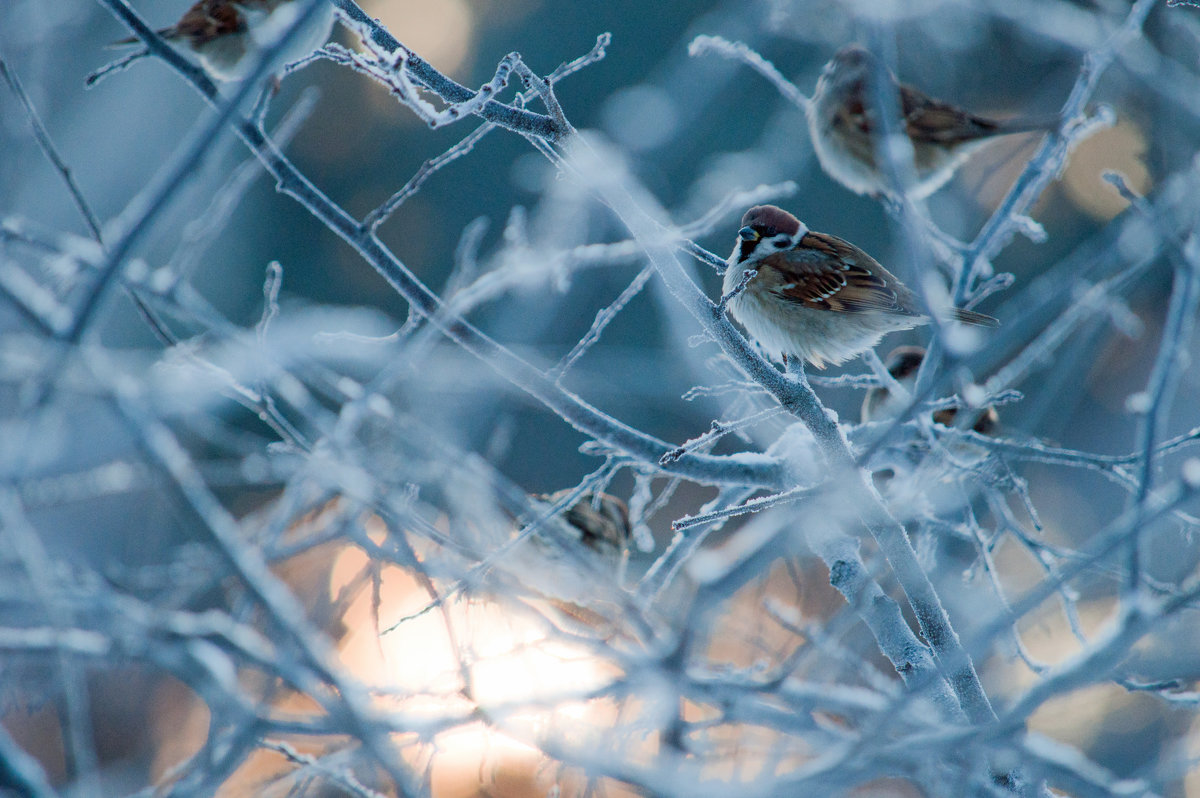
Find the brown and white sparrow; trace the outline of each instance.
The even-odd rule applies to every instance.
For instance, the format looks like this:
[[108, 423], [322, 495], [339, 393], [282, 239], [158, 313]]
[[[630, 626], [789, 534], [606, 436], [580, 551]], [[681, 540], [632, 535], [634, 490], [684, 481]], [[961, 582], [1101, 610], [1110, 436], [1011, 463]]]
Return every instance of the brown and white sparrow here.
[[993, 137], [1016, 133], [1053, 130], [1059, 123], [1058, 117], [994, 120], [977, 116], [958, 107], [931, 98], [909, 86], [898, 83], [894, 75], [870, 52], [854, 44], [841, 48], [825, 66], [807, 110], [810, 134], [820, 164], [829, 175], [856, 194], [891, 195], [890, 185], [876, 162], [878, 123], [872, 86], [881, 77], [889, 81], [899, 102], [902, 116], [896, 128], [905, 132], [912, 143], [916, 183], [907, 190], [913, 199], [925, 198], [946, 183], [965, 159]]
[[[925, 356], [925, 349], [918, 346], [901, 346], [892, 350], [884, 360], [887, 370], [899, 384], [910, 391], [915, 387], [917, 374]], [[865, 423], [888, 418], [897, 414], [904, 405], [885, 387], [877, 387], [869, 390], [865, 396], [861, 410], [861, 421]], [[987, 435], [995, 434], [999, 426], [999, 415], [993, 406], [989, 405], [979, 411], [979, 417], [971, 428], [976, 432]], [[944, 408], [933, 413], [933, 421], [949, 428], [955, 425], [958, 412], [957, 408]]]
[[[574, 505], [564, 511], [561, 516], [573, 533], [578, 535], [578, 541], [592, 551], [612, 560], [619, 558], [628, 545], [631, 535], [631, 524], [627, 507], [623, 501], [609, 494], [588, 492], [583, 495]], [[537, 497], [543, 501], [553, 504], [565, 497], [571, 489], [564, 489], [553, 494]]]
[[[622, 594], [618, 581], [620, 565], [632, 535], [628, 511], [624, 502], [608, 494], [587, 492], [561, 514], [558, 529], [541, 528], [533, 535], [528, 545], [520, 546], [502, 558], [500, 567], [511, 577], [568, 616], [588, 624], [596, 624], [603, 615], [603, 608], [618, 605]], [[550, 494], [534, 496], [541, 502], [552, 505], [564, 498], [571, 488]]]
[[[724, 279], [723, 292], [728, 297], [743, 282], [745, 270], [758, 271], [728, 303], [729, 310], [772, 359], [783, 360], [790, 354], [821, 368], [827, 363], [840, 364], [874, 346], [885, 334], [929, 323], [916, 295], [867, 253], [843, 239], [810, 230], [792, 214], [774, 205], [752, 206], [744, 216]], [[974, 311], [954, 308], [947, 311], [950, 318], [971, 325], [998, 326], [996, 319]]]
[[[174, 25], [157, 31], [164, 39], [182, 44], [193, 53], [214, 78], [224, 81], [236, 81], [245, 77], [254, 64], [258, 53], [280, 35], [296, 14], [303, 10], [307, 0], [197, 0]], [[305, 27], [292, 38], [276, 60], [279, 68], [305, 57], [324, 45], [329, 38], [335, 17], [334, 6], [327, 0], [322, 0]], [[114, 43], [118, 45], [135, 44], [139, 40], [131, 38]]]

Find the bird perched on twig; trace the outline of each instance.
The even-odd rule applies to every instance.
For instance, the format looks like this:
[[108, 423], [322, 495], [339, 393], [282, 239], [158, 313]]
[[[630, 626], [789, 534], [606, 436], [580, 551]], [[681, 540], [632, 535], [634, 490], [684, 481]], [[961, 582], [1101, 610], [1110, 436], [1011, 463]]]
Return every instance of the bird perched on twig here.
[[899, 83], [877, 57], [857, 44], [842, 47], [825, 66], [807, 110], [810, 133], [819, 162], [830, 176], [857, 194], [893, 195], [891, 184], [875, 160], [881, 131], [875, 107], [878, 100], [873, 88], [877, 79], [889, 82], [881, 96], [887, 101], [896, 96], [902, 117], [896, 120], [898, 132], [906, 134], [912, 144], [916, 183], [908, 187], [908, 195], [915, 199], [927, 197], [947, 182], [958, 167], [973, 152], [996, 136], [1035, 131], [1046, 132], [1059, 127], [1060, 117], [996, 120], [977, 116], [961, 108], [931, 98], [916, 89]]
[[[628, 545], [631, 535], [631, 523], [628, 509], [623, 501], [607, 493], [587, 492], [574, 505], [564, 511], [561, 517], [579, 537], [579, 542], [594, 552], [609, 558], [619, 558]], [[556, 503], [569, 493], [571, 489], [564, 489], [553, 494], [537, 497], [548, 503]]]
[[[257, 55], [274, 41], [306, 6], [307, 0], [197, 0], [175, 24], [156, 32], [166, 40], [182, 44], [193, 53], [214, 78], [224, 81], [242, 80], [255, 64]], [[276, 60], [280, 67], [305, 57], [324, 45], [329, 38], [335, 17], [334, 6], [327, 0], [321, 0], [303, 30], [295, 34]], [[137, 44], [138, 38], [129, 38], [113, 43], [117, 45]]]
[[[504, 559], [506, 571], [567, 616], [590, 626], [602, 625], [607, 612], [619, 603], [622, 594], [617, 578], [622, 560], [632, 536], [632, 528], [628, 510], [624, 502], [606, 493], [589, 491], [580, 496], [575, 503], [561, 512], [559, 530], [569, 534], [567, 538], [548, 529], [540, 529], [534, 534], [529, 546], [520, 548]], [[557, 504], [574, 489], [564, 489], [549, 495], [535, 495], [536, 499], [547, 504]]]
[[[902, 386], [910, 391], [915, 387], [917, 374], [927, 351], [920, 346], [901, 346], [892, 350], [884, 360], [885, 366], [893, 378]], [[901, 405], [886, 387], [876, 387], [869, 390], [864, 398], [861, 410], [861, 421], [865, 423], [894, 416], [902, 409]], [[999, 427], [999, 416], [994, 406], [988, 405], [977, 411], [979, 415], [971, 429], [983, 435], [994, 435]], [[958, 416], [958, 408], [950, 407], [933, 412], [933, 421], [947, 427], [954, 427]]]
[[[783, 361], [790, 355], [806, 360], [821, 369], [826, 363], [839, 364], [871, 348], [888, 332], [909, 329], [929, 322], [916, 295], [867, 253], [843, 239], [810, 230], [790, 213], [773, 205], [752, 206], [744, 216], [724, 279], [723, 289], [730, 311], [771, 357]], [[997, 319], [971, 310], [948, 308], [947, 317], [966, 324], [993, 327], [998, 325]], [[753, 277], [745, 278], [748, 270], [758, 271]]]

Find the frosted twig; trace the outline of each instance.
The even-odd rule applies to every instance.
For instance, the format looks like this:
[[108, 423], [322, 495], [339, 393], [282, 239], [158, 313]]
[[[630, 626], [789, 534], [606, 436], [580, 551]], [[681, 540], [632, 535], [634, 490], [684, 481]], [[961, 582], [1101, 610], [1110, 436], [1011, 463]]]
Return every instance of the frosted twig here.
[[[678, 571], [699, 547], [707, 535], [723, 524], [723, 519], [718, 519], [714, 524], [687, 534], [676, 532], [670, 543], [647, 571], [639, 583], [637, 591], [639, 596], [645, 599], [653, 599], [673, 580]], [[711, 508], [723, 508], [741, 503], [754, 493], [753, 489], [739, 487], [723, 489], [719, 495], [705, 506]]]
[[[415, 84], [410, 80], [407, 71], [408, 52], [402, 48], [396, 50], [392, 62], [384, 75], [389, 78], [393, 93], [433, 129], [447, 125], [478, 112], [482, 107], [507, 86], [510, 73], [521, 63], [519, 54], [511, 53], [501, 59], [491, 80], [480, 87], [470, 98], [459, 103], [453, 103], [441, 111], [436, 110], [433, 105], [422, 99]], [[377, 78], [381, 71], [374, 71]]]
[[91, 89], [99, 82], [110, 74], [125, 70], [135, 62], [151, 55], [151, 51], [145, 47], [126, 55], [95, 70], [86, 75], [84, 83], [86, 89]]
[[700, 262], [713, 267], [718, 274], [723, 274], [727, 264], [725, 260], [703, 248], [688, 239], [683, 242], [683, 250]]
[[944, 675], [945, 671], [935, 660], [929, 646], [921, 642], [903, 620], [899, 605], [887, 595], [861, 559], [858, 542], [818, 524], [821, 528], [812, 530], [806, 537], [809, 544], [829, 569], [830, 583], [865, 622], [885, 656], [889, 659], [898, 674], [910, 688], [931, 686], [932, 698], [944, 718], [960, 721], [964, 718], [964, 711]]
[[607, 48], [611, 43], [611, 34], [606, 32], [599, 35], [592, 49], [587, 53], [557, 67], [548, 77], [551, 84], [555, 84], [565, 78], [605, 58]]
[[682, 400], [690, 402], [703, 397], [715, 397], [722, 396], [732, 393], [738, 394], [753, 393], [766, 393], [764, 389], [755, 382], [743, 381], [731, 381], [713, 386], [694, 386], [682, 395]]
[[[20, 562], [28, 589], [58, 636], [62, 635], [76, 625], [76, 612], [69, 598], [55, 588], [54, 567], [37, 531], [26, 517], [16, 493], [6, 486], [0, 492], [0, 529], [7, 540], [7, 550]], [[86, 674], [77, 661], [61, 648], [55, 648], [55, 668], [62, 694], [58, 699], [65, 762], [70, 774], [86, 796], [101, 795], [98, 777], [99, 760], [92, 732], [92, 713]]]
[[485, 122], [458, 143], [437, 157], [426, 160], [409, 181], [386, 201], [364, 218], [362, 223], [365, 229], [373, 232], [391, 216], [403, 202], [418, 192], [426, 180], [443, 167], [472, 151], [474, 147], [485, 135], [496, 127], [493, 123]]
[[522, 79], [526, 88], [535, 91], [562, 135], [570, 133], [572, 129], [555, 95], [552, 81], [547, 77], [538, 77], [519, 57], [514, 66], [514, 70]]
[[807, 378], [812, 385], [831, 388], [867, 389], [879, 387], [880, 383], [878, 377], [872, 374], [848, 374], [835, 377], [827, 377], [815, 375], [808, 375]]
[[330, 780], [349, 793], [360, 798], [383, 798], [383, 793], [367, 788], [357, 779], [349, 768], [341, 768], [331, 767], [317, 758], [299, 752], [285, 741], [265, 740], [259, 744], [264, 749], [274, 751], [282, 755], [290, 762], [319, 774]]
[[[991, 548], [984, 539], [976, 522], [972, 519], [969, 525], [970, 530], [976, 541], [979, 554], [979, 561], [991, 587], [993, 593], [1002, 609], [1008, 611], [1008, 604], [1000, 578], [1000, 574], [993, 557]], [[1025, 664], [1035, 673], [1041, 674], [1047, 670], [1047, 666], [1037, 661], [1027, 649], [1015, 625], [1009, 631], [1009, 636], [1018, 655]]]
[[726, 195], [699, 218], [679, 228], [679, 235], [688, 238], [693, 238], [705, 235], [712, 231], [730, 210], [739, 209], [795, 194], [799, 186], [791, 180], [786, 182], [770, 185], [761, 185], [751, 189], [734, 191]]
[[[230, 567], [312, 669], [335, 689], [343, 714], [377, 761], [397, 784], [410, 791], [414, 786], [409, 769], [397, 756], [384, 731], [373, 721], [374, 715], [364, 690], [341, 674], [332, 652], [322, 636], [307, 621], [303, 607], [270, 570], [259, 554], [244, 542], [237, 522], [211, 493], [192, 465], [190, 458], [167, 428], [140, 409], [132, 398], [118, 395], [115, 404], [125, 422], [157, 467], [172, 480], [181, 497], [203, 522], [210, 539]], [[321, 691], [310, 689], [309, 694], [317, 698]]]
[[723, 293], [716, 305], [714, 312], [720, 316], [724, 317], [727, 312], [728, 303], [746, 290], [750, 281], [756, 277], [758, 273], [756, 269], [745, 269], [740, 279], [736, 285], [727, 292]]
[[[286, 32], [262, 51], [244, 80], [227, 96], [216, 102], [216, 113], [186, 137], [177, 153], [112, 223], [109, 252], [90, 290], [77, 310], [72, 325], [63, 338], [70, 343], [77, 340], [91, 320], [128, 253], [149, 230], [153, 223], [168, 206], [169, 202], [194, 174], [198, 165], [219, 139], [219, 132], [234, 118], [242, 104], [268, 70], [275, 58], [301, 30], [318, 9], [318, 3], [309, 2]], [[210, 99], [218, 96], [211, 80], [167, 46], [129, 7], [126, 0], [98, 0], [130, 27], [145, 42], [152, 53], [162, 58], [197, 83]]]
[[672, 530], [678, 532], [697, 526], [742, 515], [755, 513], [781, 505], [805, 500], [820, 494], [822, 486], [805, 486], [745, 502], [736, 506], [713, 511], [694, 516], [686, 516], [672, 522]]
[[[1184, 345], [1191, 341], [1197, 302], [1200, 297], [1200, 240], [1194, 233], [1186, 243], [1182, 253], [1171, 251], [1176, 264], [1173, 284], [1159, 349], [1143, 395], [1145, 405], [1138, 410], [1144, 414], [1138, 436], [1140, 447], [1136, 489], [1130, 498], [1135, 505], [1145, 502], [1151, 488], [1157, 443], [1165, 429], [1171, 402], [1183, 370], [1189, 359]], [[1142, 580], [1140, 557], [1141, 536], [1131, 540], [1126, 588], [1131, 594], [1136, 591]]]
[[[476, 93], [457, 83], [435, 69], [416, 54], [409, 51], [374, 19], [369, 16], [352, 0], [331, 0], [342, 12], [343, 19], [365, 31], [368, 39], [385, 54], [405, 50], [403, 61], [407, 77], [436, 94], [451, 105], [464, 103], [475, 99]], [[501, 103], [491, 97], [480, 104], [476, 112], [486, 120], [512, 131], [531, 135], [552, 141], [564, 134], [550, 117]], [[603, 45], [599, 42], [585, 58], [603, 54]]]
[[646, 266], [611, 304], [599, 311], [588, 331], [578, 343], [547, 373], [556, 383], [560, 383], [568, 370], [599, 340], [604, 330], [624, 307], [638, 295], [654, 273], [653, 266]]
[[[1137, 35], [1151, 10], [1156, 5], [1155, 0], [1136, 0], [1120, 28], [1100, 46], [1085, 55], [1079, 76], [1060, 112], [1064, 127], [1047, 138], [976, 237], [963, 258], [963, 269], [954, 287], [953, 300], [956, 305], [968, 300], [979, 263], [990, 260], [1019, 228], [1018, 218], [1023, 218], [1044, 189], [1057, 175], [1074, 145], [1097, 128], [1083, 116], [1084, 107], [1094, 91], [1099, 79], [1120, 48]], [[1100, 124], [1110, 122], [1111, 112], [1100, 114]]]
[[740, 42], [731, 42], [719, 36], [703, 35], [696, 37], [689, 45], [688, 54], [694, 57], [712, 52], [730, 59], [742, 61], [756, 71], [774, 85], [785, 98], [807, 113], [812, 101], [789, 81], [768, 61], [744, 43]]
[[782, 414], [782, 408], [775, 406], [761, 410], [741, 419], [729, 422], [713, 421], [710, 430], [697, 437], [687, 441], [678, 448], [668, 453], [660, 460], [660, 464], [667, 465], [690, 451], [701, 449], [706, 451], [727, 434], [756, 425], [766, 420]]
[[2, 54], [0, 54], [0, 77], [3, 77], [22, 105], [39, 145], [63, 180], [74, 203], [79, 211], [94, 239], [99, 243], [103, 243], [99, 220], [84, 197], [69, 168], [60, 155], [42, 121], [15, 73], [11, 70]]

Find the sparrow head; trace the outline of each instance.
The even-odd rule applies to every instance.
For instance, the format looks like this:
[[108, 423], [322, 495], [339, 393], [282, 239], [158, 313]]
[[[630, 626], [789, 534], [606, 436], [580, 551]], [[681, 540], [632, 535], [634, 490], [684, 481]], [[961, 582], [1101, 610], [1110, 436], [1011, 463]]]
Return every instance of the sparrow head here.
[[774, 253], [794, 247], [810, 230], [792, 214], [776, 206], [770, 205], [761, 205], [750, 208], [743, 216], [735, 250], [736, 263], [741, 265], [760, 260]]
[[891, 73], [875, 54], [857, 44], [850, 44], [840, 48], [824, 67], [816, 88], [816, 94], [820, 96], [834, 98], [844, 102], [853, 99], [861, 99], [868, 81], [884, 75], [895, 81]]

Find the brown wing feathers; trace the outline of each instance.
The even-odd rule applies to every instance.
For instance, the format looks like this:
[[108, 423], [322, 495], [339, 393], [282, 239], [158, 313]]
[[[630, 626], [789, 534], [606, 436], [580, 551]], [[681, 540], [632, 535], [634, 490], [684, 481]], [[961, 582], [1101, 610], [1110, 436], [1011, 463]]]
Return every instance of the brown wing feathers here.
[[[773, 290], [783, 299], [818, 309], [849, 312], [885, 312], [914, 313], [901, 303], [899, 294], [883, 267], [864, 253], [838, 238], [824, 234], [809, 232], [800, 243], [800, 247], [822, 255], [822, 260], [799, 257], [791, 253], [780, 253], [767, 259], [783, 276], [783, 282]], [[834, 256], [831, 260], [823, 258], [827, 254]], [[861, 265], [857, 262], [865, 259], [868, 263]]]
[[202, 45], [220, 36], [238, 32], [245, 28], [245, 21], [236, 6], [231, 3], [215, 0], [202, 0], [190, 8], [173, 28], [173, 35], [191, 40], [194, 44]]

